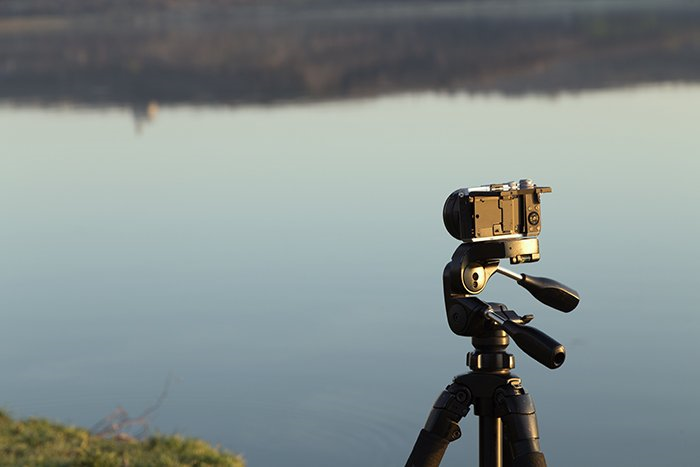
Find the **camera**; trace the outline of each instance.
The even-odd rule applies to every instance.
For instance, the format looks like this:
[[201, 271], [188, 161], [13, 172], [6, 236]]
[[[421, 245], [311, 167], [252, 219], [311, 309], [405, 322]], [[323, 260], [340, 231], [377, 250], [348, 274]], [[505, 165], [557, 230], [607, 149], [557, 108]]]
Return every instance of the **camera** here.
[[529, 179], [523, 179], [518, 182], [513, 182], [458, 189], [447, 198], [443, 210], [443, 220], [446, 228], [452, 236], [466, 243], [480, 242], [492, 240], [502, 240], [538, 236], [541, 231], [541, 194], [551, 192], [551, 187], [539, 187]]

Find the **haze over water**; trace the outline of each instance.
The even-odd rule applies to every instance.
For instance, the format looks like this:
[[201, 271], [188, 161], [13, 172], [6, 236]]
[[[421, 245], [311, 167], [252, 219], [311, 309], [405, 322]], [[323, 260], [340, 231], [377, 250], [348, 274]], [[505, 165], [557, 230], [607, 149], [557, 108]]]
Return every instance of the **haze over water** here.
[[[443, 200], [456, 188], [529, 177], [554, 191], [543, 196], [542, 261], [513, 267], [519, 272], [555, 278], [580, 291], [582, 304], [569, 315], [546, 308], [506, 277], [493, 277], [482, 297], [537, 316], [532, 324], [567, 346], [567, 360], [559, 370], [546, 370], [511, 344], [518, 374], [536, 402], [543, 449], [551, 466], [693, 464], [699, 431], [690, 389], [700, 383], [691, 363], [698, 357], [695, 334], [700, 324], [694, 294], [699, 256], [692, 245], [697, 219], [698, 132], [700, 88], [696, 83], [697, 24], [668, 13], [600, 40], [601, 23], [574, 17], [551, 23], [521, 22], [529, 45], [557, 36], [553, 49], [528, 47], [539, 54], [483, 61], [478, 73], [470, 64], [474, 45], [498, 42], [501, 51], [513, 44], [502, 22], [486, 22], [477, 38], [465, 39], [463, 29], [453, 24], [455, 36], [427, 39], [425, 33], [446, 28], [399, 21], [380, 27], [362, 21], [335, 37], [324, 26], [303, 37], [336, 38], [315, 48], [303, 41], [280, 56], [290, 68], [269, 68], [266, 60], [250, 62], [254, 79], [208, 88], [216, 72], [191, 80], [167, 67], [127, 78], [107, 66], [108, 81], [90, 70], [94, 41], [84, 47], [86, 69], [73, 69], [71, 85], [34, 86], [22, 66], [3, 67], [4, 102], [0, 107], [0, 239], [5, 267], [0, 268], [0, 397], [0, 405], [18, 417], [39, 416], [89, 427], [120, 404], [135, 416], [155, 402], [169, 376], [174, 379], [151, 427], [200, 437], [246, 455], [249, 465], [368, 466], [403, 465], [437, 395], [465, 366], [470, 340], [451, 334], [444, 315], [441, 274], [458, 243], [442, 227]], [[362, 54], [342, 53], [318, 82], [315, 52], [374, 49], [373, 40], [353, 42], [368, 32], [392, 39], [396, 67], [363, 68]], [[461, 423], [464, 437], [450, 446], [442, 466], [476, 464], [476, 418], [471, 414]], [[440, 48], [400, 48], [402, 42], [444, 44], [458, 36], [441, 73], [421, 75], [441, 60]], [[153, 78], [171, 77], [173, 94], [146, 98]], [[287, 79], [299, 85], [272, 96]], [[618, 17], [606, 18], [608, 27], [625, 23]], [[30, 55], [21, 55], [14, 63], [35, 63]], [[291, 25], [284, 38], [301, 37]], [[564, 45], [568, 53], [548, 55]], [[586, 52], [572, 60], [571, 50]]]
[[[0, 383], [4, 405], [19, 416], [36, 415], [88, 426], [119, 404], [136, 413], [154, 401], [169, 373], [178, 377], [156, 419], [158, 429], [196, 435], [243, 452], [252, 466], [302, 462], [311, 465], [391, 465], [403, 462], [437, 394], [463, 367], [469, 341], [448, 331], [441, 295], [441, 270], [458, 244], [445, 232], [440, 218], [443, 199], [453, 188], [528, 176], [555, 190], [544, 198], [541, 263], [516, 267], [520, 271], [554, 277], [578, 289], [584, 301], [569, 316], [544, 308], [512, 282], [496, 276], [484, 296], [538, 316], [533, 324], [560, 340], [569, 348], [566, 364], [556, 372], [544, 369], [514, 348], [518, 372], [537, 403], [544, 448], [552, 465], [589, 465], [594, 462], [655, 465], [664, 457], [677, 466], [691, 463], [690, 441], [699, 435], [685, 397], [659, 397], [700, 382], [677, 358], [697, 356], [693, 342], [698, 321], [692, 294], [697, 256], [682, 231], [694, 232], [697, 105], [700, 89], [695, 86], [656, 86], [549, 98], [419, 94], [369, 100], [267, 108], [210, 109], [166, 108], [138, 134], [125, 110], [55, 110], [3, 108], [3, 241], [6, 267], [2, 271], [4, 321], [0, 351], [5, 376]], [[462, 421], [465, 437], [450, 448], [443, 465], [459, 465], [464, 457], [474, 459], [475, 419]]]

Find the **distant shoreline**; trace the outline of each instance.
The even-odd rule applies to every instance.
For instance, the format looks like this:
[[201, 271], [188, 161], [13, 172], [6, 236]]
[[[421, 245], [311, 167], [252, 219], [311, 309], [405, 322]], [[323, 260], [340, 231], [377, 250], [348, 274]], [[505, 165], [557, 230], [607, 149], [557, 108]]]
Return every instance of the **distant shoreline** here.
[[478, 14], [524, 14], [537, 15], [554, 13], [576, 14], [590, 12], [601, 12], [638, 11], [665, 9], [686, 10], [699, 7], [694, 0], [591, 0], [583, 2], [579, 0], [491, 0], [487, 2], [480, 0], [258, 0], [121, 0], [117, 2], [106, 0], [95, 0], [88, 2], [81, 0], [4, 0], [0, 5], [0, 17], [45, 15], [74, 17], [85, 14], [118, 14], [141, 15], [147, 13], [188, 13], [198, 15], [214, 12], [220, 14], [230, 12], [236, 14], [240, 12], [261, 11], [285, 14], [292, 12], [305, 12], [328, 16], [329, 12], [345, 11], [390, 13], [395, 12], [413, 12], [421, 15], [427, 12], [445, 11]]
[[11, 0], [0, 4], [0, 101], [21, 104], [59, 105], [67, 103], [91, 106], [111, 105], [144, 106], [153, 101], [164, 104], [227, 105], [339, 99], [431, 90], [446, 92], [494, 92], [510, 95], [529, 93], [546, 94], [665, 82], [700, 82], [700, 6], [679, 0], [664, 2], [554, 2], [411, 2], [407, 4], [306, 0], [275, 6], [278, 2], [159, 0], [91, 3], [91, 10], [85, 11], [78, 0]]

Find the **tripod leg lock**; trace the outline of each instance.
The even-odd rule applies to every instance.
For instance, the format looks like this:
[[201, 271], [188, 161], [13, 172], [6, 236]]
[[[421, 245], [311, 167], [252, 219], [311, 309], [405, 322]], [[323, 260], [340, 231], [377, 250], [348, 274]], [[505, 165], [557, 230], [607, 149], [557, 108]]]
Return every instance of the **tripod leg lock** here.
[[435, 402], [426, 422], [424, 429], [429, 432], [438, 436], [450, 442], [460, 438], [461, 432], [457, 423], [468, 414], [470, 405], [472, 401], [472, 397], [469, 389], [462, 385], [453, 383], [445, 389]]
[[546, 462], [540, 448], [539, 435], [534, 403], [531, 397], [516, 380], [509, 384], [497, 389], [494, 395], [498, 415], [502, 418], [506, 437], [510, 446], [515, 466], [531, 466], [546, 467]]
[[472, 395], [467, 387], [457, 383], [453, 383], [446, 388], [436, 400], [426, 422], [424, 429], [422, 429], [406, 464], [407, 467], [438, 467], [449, 443], [462, 437], [458, 422], [469, 413], [469, 407], [472, 401]]

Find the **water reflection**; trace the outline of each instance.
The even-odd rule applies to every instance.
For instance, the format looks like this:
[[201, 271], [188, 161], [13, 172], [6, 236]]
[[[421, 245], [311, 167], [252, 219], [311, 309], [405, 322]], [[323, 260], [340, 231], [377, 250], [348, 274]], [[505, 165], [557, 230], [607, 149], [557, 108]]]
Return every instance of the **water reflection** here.
[[[456, 244], [441, 225], [440, 212], [445, 196], [455, 187], [529, 176], [555, 189], [547, 198], [541, 262], [526, 267], [531, 274], [555, 277], [579, 289], [584, 302], [571, 316], [549, 311], [507, 280], [493, 280], [487, 297], [537, 315], [536, 325], [568, 345], [568, 361], [560, 370], [548, 371], [516, 351], [517, 370], [537, 404], [545, 450], [552, 465], [587, 466], [592, 464], [691, 465], [695, 457], [691, 444], [700, 434], [685, 397], [659, 399], [659, 395], [700, 383], [673, 355], [692, 360], [698, 317], [692, 306], [698, 254], [687, 246], [688, 236], [697, 230], [695, 185], [699, 88], [666, 86], [542, 98], [422, 94], [301, 106], [222, 108], [164, 107], [140, 135], [134, 133], [126, 110], [53, 110], [5, 107], [1, 110], [3, 254], [0, 287], [4, 320], [0, 332], [1, 402], [19, 416], [39, 415], [90, 426], [119, 404], [136, 414], [153, 402], [169, 372], [178, 377], [154, 424], [161, 429], [200, 436], [244, 453], [253, 465], [397, 465], [405, 458], [436, 394], [463, 368], [468, 342], [448, 330], [441, 300], [441, 272]], [[466, 420], [464, 438], [450, 449], [443, 465], [456, 467], [475, 457], [474, 420]]]
[[358, 97], [425, 90], [513, 93], [552, 93], [670, 81], [677, 82], [697, 81], [700, 76], [698, 60], [700, 5], [680, 0], [623, 2], [538, 1], [428, 2], [303, 1], [290, 3], [270, 0], [251, 4], [215, 2], [147, 2], [137, 5], [106, 2], [86, 6], [78, 2], [61, 2], [61, 8], [44, 2], [3, 2], [0, 11], [0, 99], [13, 102], [54, 104], [146, 106], [148, 102], [222, 105]]

